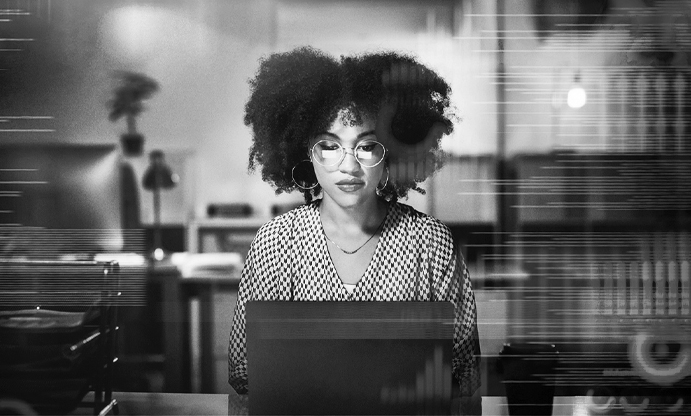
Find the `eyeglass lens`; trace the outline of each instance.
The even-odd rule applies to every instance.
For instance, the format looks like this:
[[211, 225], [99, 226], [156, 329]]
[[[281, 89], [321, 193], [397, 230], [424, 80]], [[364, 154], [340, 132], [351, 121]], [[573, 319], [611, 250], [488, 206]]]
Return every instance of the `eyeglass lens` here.
[[[341, 162], [345, 155], [345, 150], [339, 142], [328, 140], [321, 140], [314, 145], [312, 149], [313, 156], [317, 162], [325, 166], [333, 166]], [[354, 150], [354, 155], [360, 164], [367, 167], [372, 167], [377, 165], [384, 159], [385, 149], [381, 143], [374, 141], [365, 141], [358, 144]]]

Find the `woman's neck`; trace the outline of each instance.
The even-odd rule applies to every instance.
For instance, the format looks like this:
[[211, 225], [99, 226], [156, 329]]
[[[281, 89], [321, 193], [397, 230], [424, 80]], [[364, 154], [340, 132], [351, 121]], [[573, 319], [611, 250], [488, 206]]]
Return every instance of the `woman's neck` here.
[[325, 196], [320, 203], [320, 213], [323, 225], [329, 228], [335, 227], [342, 232], [351, 233], [359, 231], [368, 233], [377, 228], [383, 220], [388, 210], [388, 203], [382, 199], [377, 197], [373, 198], [365, 203], [349, 207], [343, 207], [339, 205], [333, 200]]

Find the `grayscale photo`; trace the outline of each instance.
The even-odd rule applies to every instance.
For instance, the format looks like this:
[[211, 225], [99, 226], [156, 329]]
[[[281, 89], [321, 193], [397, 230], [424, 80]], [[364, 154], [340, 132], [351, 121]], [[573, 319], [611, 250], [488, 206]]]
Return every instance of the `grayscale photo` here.
[[691, 415], [691, 0], [0, 0], [0, 415], [441, 415], [510, 416]]

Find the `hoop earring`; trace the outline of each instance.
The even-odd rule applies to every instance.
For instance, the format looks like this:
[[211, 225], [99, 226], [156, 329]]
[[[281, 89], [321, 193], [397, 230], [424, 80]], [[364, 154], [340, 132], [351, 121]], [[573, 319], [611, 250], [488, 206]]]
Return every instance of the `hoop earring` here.
[[[318, 181], [316, 181], [316, 176], [313, 169], [311, 160], [304, 160], [299, 162], [292, 168], [291, 175], [293, 181], [295, 185], [299, 188], [303, 190], [309, 190], [313, 189], [319, 185]], [[300, 173], [299, 169], [306, 169], [299, 167], [301, 164], [306, 162], [308, 163], [311, 170], [307, 170], [302, 173], [306, 173], [309, 177], [310, 172], [314, 179], [315, 183], [311, 186], [303, 186], [308, 184], [308, 182], [303, 180], [298, 182], [295, 178], [295, 171], [298, 167], [298, 175]]]
[[385, 168], [387, 173], [386, 180], [382, 186], [380, 188], [380, 184], [379, 183], [375, 190], [375, 191], [378, 196], [382, 196], [382, 192], [386, 187], [388, 183], [390, 173], [389, 170], [388, 166], [386, 167]]

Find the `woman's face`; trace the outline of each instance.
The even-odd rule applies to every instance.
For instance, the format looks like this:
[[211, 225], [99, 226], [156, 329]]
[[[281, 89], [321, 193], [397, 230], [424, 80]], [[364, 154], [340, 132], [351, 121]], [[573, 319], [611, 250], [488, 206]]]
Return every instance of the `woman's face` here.
[[[325, 194], [323, 198], [329, 198], [342, 207], [353, 207], [376, 197], [376, 191], [385, 169], [385, 164], [383, 160], [375, 166], [371, 167], [364, 166], [355, 158], [355, 148], [360, 145], [360, 158], [369, 164], [368, 159], [375, 160], [383, 153], [378, 152], [379, 146], [370, 146], [370, 142], [377, 140], [374, 132], [375, 128], [375, 120], [366, 117], [361, 125], [344, 125], [339, 116], [326, 131], [318, 133], [310, 142], [310, 155], [316, 176]], [[317, 151], [329, 158], [329, 152], [338, 152], [338, 148], [335, 143], [341, 144], [345, 151], [345, 155], [339, 162], [332, 166], [325, 166], [317, 161], [312, 151], [313, 146], [317, 144]]]

